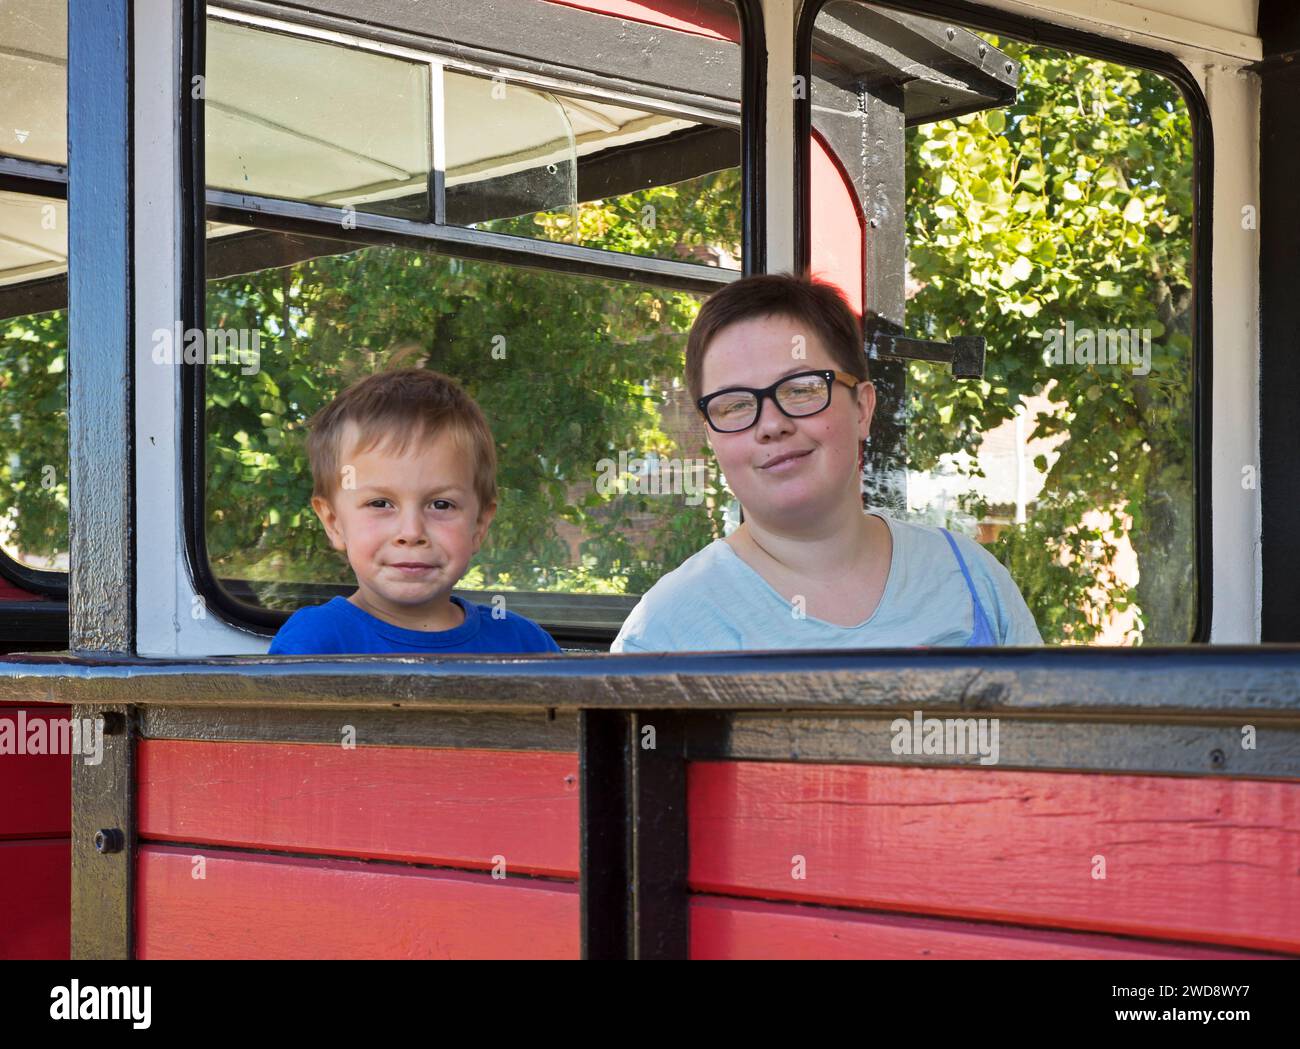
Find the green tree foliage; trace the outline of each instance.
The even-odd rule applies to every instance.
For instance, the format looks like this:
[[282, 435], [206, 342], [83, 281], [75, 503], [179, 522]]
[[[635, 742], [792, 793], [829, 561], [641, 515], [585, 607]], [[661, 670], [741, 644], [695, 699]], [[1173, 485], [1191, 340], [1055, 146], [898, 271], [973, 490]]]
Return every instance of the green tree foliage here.
[[68, 447], [66, 367], [67, 311], [61, 310], [0, 321], [0, 432], [5, 454], [0, 463], [0, 526], [5, 548], [36, 567], [53, 568], [68, 549]]
[[[237, 367], [208, 367], [208, 551], [218, 574], [260, 582], [297, 581], [348, 583], [351, 572], [329, 545], [309, 506], [311, 482], [304, 444], [306, 420], [348, 384], [378, 369], [402, 365], [423, 365], [455, 376], [485, 410], [499, 448], [499, 510], [466, 586], [638, 593], [721, 532], [721, 493], [714, 491], [713, 511], [668, 498], [601, 495], [593, 487], [598, 461], [628, 453], [708, 457], [708, 448], [678, 449], [660, 427], [660, 383], [682, 375], [684, 338], [699, 304], [689, 293], [441, 257], [408, 249], [338, 245], [335, 252], [284, 267], [213, 281], [208, 294], [208, 326], [257, 330], [263, 347], [260, 372], [248, 377]], [[579, 206], [581, 242], [617, 250], [679, 257], [714, 242], [739, 255], [738, 174], [728, 170], [687, 183]], [[571, 211], [491, 223], [495, 231], [570, 239]], [[574, 523], [587, 537], [576, 566], [557, 531], [558, 521]], [[265, 602], [280, 603], [280, 588], [257, 585]], [[628, 535], [633, 518], [649, 526], [649, 539]], [[585, 493], [571, 502], [571, 485]]]
[[[1189, 638], [1195, 599], [1191, 421], [1190, 259], [1192, 138], [1187, 108], [1174, 85], [1157, 76], [1076, 55], [989, 38], [1023, 64], [1016, 106], [922, 126], [909, 135], [907, 176], [911, 275], [924, 286], [909, 304], [909, 323], [939, 338], [981, 333], [990, 347], [984, 383], [955, 380], [941, 370], [919, 365], [910, 369], [909, 467], [930, 470], [944, 452], [976, 452], [986, 431], [1013, 415], [1022, 396], [1046, 391], [1056, 409], [1038, 414], [1032, 436], [1064, 436], [1027, 525], [1006, 530], [995, 549], [1015, 577], [1048, 641], [1090, 641], [1101, 616], [1137, 603], [1144, 641], [1178, 642]], [[1149, 375], [1123, 365], [1087, 366], [1045, 361], [1045, 333], [1069, 322], [1077, 329], [1148, 329], [1153, 341]], [[1141, 581], [1132, 589], [1110, 576], [1119, 530], [1083, 527], [1083, 514], [1095, 508], [1131, 516], [1128, 537], [1138, 556]]]

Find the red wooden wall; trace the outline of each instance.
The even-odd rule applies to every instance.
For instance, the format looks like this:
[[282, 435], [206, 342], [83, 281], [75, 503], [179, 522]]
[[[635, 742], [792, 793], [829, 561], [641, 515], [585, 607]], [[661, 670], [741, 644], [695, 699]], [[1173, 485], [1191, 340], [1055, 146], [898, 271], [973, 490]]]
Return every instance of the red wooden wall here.
[[577, 756], [560, 753], [145, 740], [138, 747], [138, 809], [137, 956], [144, 958], [396, 957], [573, 958], [579, 957]]
[[[691, 949], [693, 957], [1056, 958], [1168, 958], [1300, 954], [1300, 783], [987, 770], [704, 762], [689, 771]], [[145, 957], [577, 957], [579, 931], [577, 758], [572, 754], [333, 747], [296, 744], [142, 741], [138, 753], [137, 954]], [[7, 917], [0, 929], [0, 957], [67, 957], [69, 941], [69, 758], [0, 757], [0, 890]], [[839, 286], [860, 312], [862, 222], [842, 173], [820, 140], [812, 145], [813, 272]], [[558, 0], [573, 6], [733, 40], [730, 18], [699, 19], [697, 5], [669, 0]], [[67, 716], [67, 709], [29, 712], [29, 716]], [[505, 878], [489, 873], [503, 861]]]
[[[5, 916], [0, 922], [0, 959], [57, 959], [70, 957], [71, 869], [71, 755], [60, 755], [0, 754], [0, 904]], [[22, 708], [15, 705], [0, 705], [0, 717], [17, 727], [20, 709], [29, 721], [71, 717], [67, 707]]]
[[701, 958], [734, 957], [1206, 957], [1262, 951], [1300, 953], [1300, 783], [1220, 779], [930, 768], [704, 762], [689, 768], [690, 879], [692, 956]]

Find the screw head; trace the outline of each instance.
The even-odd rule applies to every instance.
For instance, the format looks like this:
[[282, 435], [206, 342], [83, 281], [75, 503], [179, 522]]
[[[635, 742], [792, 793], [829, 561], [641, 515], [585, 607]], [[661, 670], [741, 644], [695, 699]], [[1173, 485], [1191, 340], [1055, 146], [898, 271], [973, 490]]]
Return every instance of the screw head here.
[[122, 830], [116, 828], [100, 829], [94, 837], [94, 846], [97, 852], [104, 854], [110, 854], [122, 851], [125, 846], [125, 837]]
[[1226, 756], [1223, 750], [1215, 748], [1210, 754], [1210, 763], [1213, 768], [1220, 769], [1226, 766]]
[[955, 40], [955, 30], [950, 27], [946, 29], [946, 36], [949, 41]]
[[987, 53], [987, 45], [981, 43], [978, 48], [978, 53], [980, 58], [984, 58]]

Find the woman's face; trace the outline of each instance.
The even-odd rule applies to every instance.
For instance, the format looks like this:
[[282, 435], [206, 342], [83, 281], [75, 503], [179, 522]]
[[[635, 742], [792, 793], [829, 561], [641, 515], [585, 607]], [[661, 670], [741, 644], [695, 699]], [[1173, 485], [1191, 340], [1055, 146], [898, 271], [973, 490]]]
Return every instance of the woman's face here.
[[[759, 416], [749, 429], [734, 433], [706, 432], [728, 483], [747, 514], [768, 527], [804, 531], [810, 523], [826, 521], [847, 502], [860, 506], [858, 453], [861, 441], [867, 438], [875, 402], [874, 386], [864, 381], [855, 392], [841, 383], [834, 384], [829, 407], [814, 416], [789, 418], [768, 398], [763, 399]], [[764, 388], [785, 376], [808, 370], [841, 369], [815, 333], [793, 318], [779, 315], [746, 319], [722, 329], [709, 344], [702, 365], [702, 396], [733, 386]]]

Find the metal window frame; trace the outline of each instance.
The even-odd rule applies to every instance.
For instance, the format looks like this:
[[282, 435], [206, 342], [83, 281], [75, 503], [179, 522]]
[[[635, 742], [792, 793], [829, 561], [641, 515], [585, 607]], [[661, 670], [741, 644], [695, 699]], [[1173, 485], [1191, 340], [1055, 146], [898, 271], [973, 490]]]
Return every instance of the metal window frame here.
[[[742, 106], [722, 101], [713, 106], [690, 106], [690, 93], [658, 91], [645, 96], [602, 86], [599, 77], [585, 84], [510, 66], [477, 65], [463, 58], [434, 52], [409, 35], [395, 41], [391, 33], [367, 41], [305, 12], [302, 25], [247, 12], [268, 9], [269, 5], [249, 3], [213, 14], [232, 21], [343, 44], [354, 40], [370, 49], [481, 75], [499, 75], [530, 87], [549, 87], [575, 97], [630, 102], [646, 110], [721, 123], [740, 109], [742, 194], [742, 271], [735, 271], [365, 213], [350, 213], [344, 229], [342, 208], [204, 189], [204, 119], [201, 99], [193, 99], [185, 88], [204, 66], [207, 8], [196, 0], [191, 0], [180, 105], [185, 201], [182, 327], [189, 329], [206, 315], [206, 240], [201, 234], [206, 218], [360, 244], [388, 244], [436, 250], [453, 256], [697, 292], [709, 292], [744, 275], [765, 271], [766, 257], [760, 217], [763, 192], [765, 51], [761, 12], [757, 0], [733, 0], [741, 27]], [[216, 617], [234, 628], [270, 638], [291, 613], [254, 606], [231, 594], [212, 570], [206, 540], [204, 375], [201, 367], [187, 363], [180, 366], [183, 517], [188, 570], [196, 593]], [[552, 626], [551, 630], [561, 641], [607, 641], [600, 631]], [[586, 11], [565, 14], [585, 22], [598, 16]]]
[[[1192, 346], [1192, 494], [1195, 519], [1194, 561], [1196, 573], [1195, 621], [1188, 644], [1209, 643], [1213, 612], [1212, 493], [1213, 317], [1212, 307], [1213, 143], [1212, 125], [1207, 99], [1190, 71], [1172, 54], [1120, 40], [1058, 25], [1043, 19], [1009, 13], [963, 0], [859, 0], [873, 6], [950, 22], [955, 26], [980, 29], [1026, 42], [1060, 49], [1155, 73], [1167, 79], [1181, 92], [1190, 117], [1193, 148], [1192, 175], [1192, 269], [1193, 291]], [[805, 272], [811, 262], [811, 161], [812, 92], [795, 102], [796, 257]], [[796, 70], [811, 84], [811, 43], [816, 17], [828, 0], [815, 0], [802, 8], [796, 33]]]

